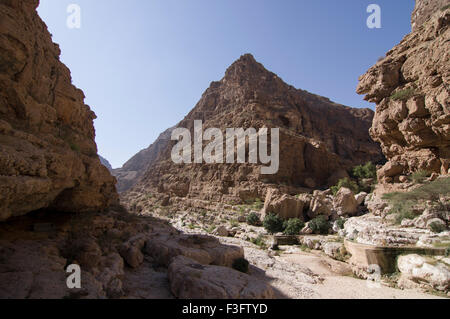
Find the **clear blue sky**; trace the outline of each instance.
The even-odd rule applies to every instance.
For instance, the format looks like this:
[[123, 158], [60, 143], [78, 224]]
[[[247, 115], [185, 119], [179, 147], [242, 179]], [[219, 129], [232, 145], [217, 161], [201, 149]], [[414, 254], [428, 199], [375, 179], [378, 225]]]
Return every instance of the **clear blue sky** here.
[[[95, 122], [99, 153], [108, 159], [114, 167], [119, 167], [134, 154], [151, 144], [161, 132], [179, 122], [195, 105], [211, 82], [222, 78], [227, 67], [244, 53], [250, 53], [269, 70], [278, 74], [285, 82], [299, 88], [328, 97], [336, 102], [355, 107], [373, 107], [355, 93], [358, 77], [410, 32], [410, 19], [415, 0], [280, 0], [65, 0], [41, 0], [39, 14], [47, 24], [55, 42], [61, 45], [63, 62], [71, 69], [74, 84], [85, 92], [87, 102], [99, 117]], [[382, 7], [382, 29], [368, 29], [366, 8], [372, 2]], [[82, 29], [70, 29], [66, 27], [67, 5], [75, 3], [81, 7]]]

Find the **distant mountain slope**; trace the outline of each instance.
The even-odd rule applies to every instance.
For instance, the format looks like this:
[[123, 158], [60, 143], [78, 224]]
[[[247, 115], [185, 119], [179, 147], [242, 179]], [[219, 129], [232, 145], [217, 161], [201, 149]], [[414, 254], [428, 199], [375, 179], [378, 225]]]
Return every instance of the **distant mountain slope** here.
[[160, 134], [160, 135], [155, 142], [146, 149], [142, 150], [125, 163], [122, 168], [116, 169], [113, 170], [113, 175], [115, 175], [118, 181], [117, 185], [117, 189], [120, 193], [126, 191], [137, 183], [139, 179], [145, 172], [149, 165], [151, 165], [157, 158], [159, 154], [168, 144], [170, 140], [173, 128], [171, 128]]

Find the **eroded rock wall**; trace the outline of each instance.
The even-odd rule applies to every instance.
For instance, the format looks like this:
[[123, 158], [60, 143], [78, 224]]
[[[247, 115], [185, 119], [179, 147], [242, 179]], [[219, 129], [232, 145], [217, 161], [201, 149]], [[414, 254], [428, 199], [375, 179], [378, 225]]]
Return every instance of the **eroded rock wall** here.
[[408, 174], [421, 170], [445, 174], [449, 172], [450, 156], [450, 73], [450, 8], [443, 10], [439, 9], [424, 23], [419, 26], [416, 21], [415, 31], [408, 35], [381, 60], [364, 75], [360, 77], [360, 82], [356, 92], [360, 94], [366, 94], [365, 100], [377, 103], [376, 112], [370, 134], [374, 140], [380, 142], [384, 153], [389, 161], [379, 172], [379, 176], [382, 181], [398, 181], [399, 176]]
[[117, 202], [118, 198], [115, 188], [115, 179], [100, 162], [97, 151], [93, 121], [97, 117], [84, 102], [84, 93], [71, 84], [70, 70], [59, 61], [60, 51], [58, 45], [54, 44], [44, 22], [39, 17], [36, 11], [39, 0], [0, 0], [0, 198], [0, 221], [8, 218], [44, 208], [60, 211], [80, 212], [105, 209], [111, 204]]
[[436, 12], [441, 11], [450, 6], [450, 0], [416, 0], [415, 8], [412, 15], [412, 31], [416, 31]]

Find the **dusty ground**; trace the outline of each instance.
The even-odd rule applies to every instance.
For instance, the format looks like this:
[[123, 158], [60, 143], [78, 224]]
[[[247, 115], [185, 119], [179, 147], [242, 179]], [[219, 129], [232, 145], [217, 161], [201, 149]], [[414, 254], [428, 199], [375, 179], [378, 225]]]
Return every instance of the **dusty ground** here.
[[[331, 259], [319, 251], [304, 252], [300, 248], [283, 246], [279, 252], [263, 250], [249, 242], [236, 238], [229, 238], [219, 237], [222, 243], [239, 245], [244, 247], [246, 257], [252, 265], [250, 274], [263, 280], [268, 280], [270, 284], [275, 290], [278, 298], [299, 299], [436, 299], [440, 297], [415, 290], [404, 290], [388, 287], [386, 283], [374, 285], [365, 280], [353, 277], [351, 269], [348, 264]], [[192, 234], [193, 230], [182, 229]]]

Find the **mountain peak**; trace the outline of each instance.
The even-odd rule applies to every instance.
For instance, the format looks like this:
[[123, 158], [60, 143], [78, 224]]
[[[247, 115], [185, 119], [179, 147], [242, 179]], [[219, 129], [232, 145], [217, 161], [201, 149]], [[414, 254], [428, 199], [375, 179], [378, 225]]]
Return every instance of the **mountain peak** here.
[[261, 63], [257, 62], [253, 55], [249, 53], [243, 55], [230, 66], [227, 70], [225, 74], [225, 79], [229, 81], [234, 81], [241, 82], [241, 80], [250, 80], [256, 77], [260, 77], [264, 75], [264, 74], [269, 75], [274, 75], [264, 67]]

